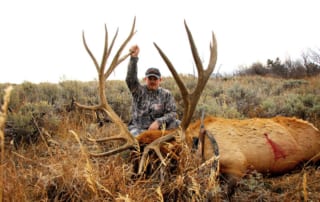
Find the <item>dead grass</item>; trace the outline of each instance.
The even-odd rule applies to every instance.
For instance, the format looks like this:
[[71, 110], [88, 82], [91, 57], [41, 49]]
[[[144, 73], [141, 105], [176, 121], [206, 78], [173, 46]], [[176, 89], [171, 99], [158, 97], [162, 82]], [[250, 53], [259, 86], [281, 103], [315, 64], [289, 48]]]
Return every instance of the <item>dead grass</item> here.
[[5, 180], [4, 177], [4, 164], [5, 154], [4, 156], [5, 149], [4, 145], [5, 143], [4, 130], [7, 117], [8, 106], [10, 101], [10, 97], [12, 89], [12, 86], [10, 86], [5, 89], [5, 93], [3, 99], [4, 101], [0, 109], [0, 150], [1, 154], [0, 161], [0, 201], [2, 201], [3, 197], [3, 189]]
[[[88, 149], [102, 151], [106, 148], [117, 146], [117, 143], [111, 143], [100, 146], [87, 141], [85, 137], [89, 134], [93, 137], [103, 137], [117, 133], [118, 129], [112, 124], [108, 123], [103, 128], [97, 128], [83, 113], [71, 112], [67, 114], [62, 114], [59, 128], [55, 134], [46, 135], [49, 139], [41, 139], [36, 144], [22, 145], [16, 150], [11, 144], [5, 144], [2, 125], [0, 132], [1, 138], [1, 170], [0, 186], [2, 195], [0, 201], [143, 201], [266, 201], [320, 201], [320, 165], [301, 165], [292, 172], [277, 176], [264, 176], [258, 173], [250, 173], [239, 182], [231, 199], [226, 195], [226, 184], [222, 175], [216, 178], [210, 169], [210, 165], [204, 167], [199, 170], [195, 170], [200, 163], [196, 156], [184, 147], [176, 148], [175, 152], [181, 158], [175, 159], [171, 156], [166, 157], [167, 167], [162, 167], [159, 161], [152, 161], [152, 154], [149, 160], [149, 164], [145, 175], [139, 177], [135, 173], [137, 168], [136, 159], [140, 158], [134, 153], [125, 152], [111, 157], [93, 158], [88, 155]], [[319, 88], [310, 88], [310, 86], [320, 86], [319, 77], [307, 81], [311, 84], [301, 91], [319, 95]], [[276, 91], [281, 83], [277, 80], [268, 82], [262, 79], [271, 87], [267, 89]], [[214, 88], [220, 85], [233, 85], [232, 81], [225, 80], [213, 83]], [[252, 86], [252, 82], [241, 78], [237, 80], [241, 86]], [[318, 127], [320, 122], [316, 114], [313, 123]], [[259, 90], [257, 95], [263, 91]], [[220, 104], [217, 108], [221, 110]], [[4, 123], [0, 121], [0, 125]]]
[[[208, 198], [212, 201], [224, 201], [228, 199], [225, 193], [226, 188], [222, 178], [212, 180], [212, 174], [208, 165], [198, 171], [194, 171], [199, 163], [194, 155], [185, 148], [176, 151], [181, 159], [175, 160], [170, 157], [167, 158], [167, 167], [161, 166], [159, 162], [155, 162], [147, 168], [151, 171], [144, 176], [135, 176], [136, 165], [132, 154], [125, 152], [115, 156], [100, 158], [93, 158], [88, 156], [88, 149], [95, 149], [85, 139], [86, 131], [92, 130], [93, 126], [88, 124], [85, 128], [80, 128], [76, 131], [58, 134], [52, 143], [47, 145], [43, 142], [27, 147], [15, 150], [7, 144], [2, 164], [4, 180], [3, 193], [3, 201], [204, 201]], [[250, 174], [240, 181], [235, 191], [232, 201], [319, 201], [320, 179], [320, 168], [316, 166], [309, 166], [298, 169], [294, 172], [279, 176], [263, 176], [257, 173]], [[102, 130], [98, 128], [94, 134], [100, 136], [115, 132], [116, 128], [111, 124]], [[69, 129], [73, 127], [71, 119], [66, 118], [64, 123]], [[105, 145], [109, 147], [114, 145]]]

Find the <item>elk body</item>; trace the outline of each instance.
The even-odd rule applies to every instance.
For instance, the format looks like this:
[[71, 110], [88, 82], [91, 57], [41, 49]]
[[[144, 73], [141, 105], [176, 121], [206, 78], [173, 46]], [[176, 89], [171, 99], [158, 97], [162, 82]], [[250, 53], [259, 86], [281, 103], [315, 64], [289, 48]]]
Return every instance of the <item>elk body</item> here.
[[[217, 118], [219, 117], [207, 117], [204, 122], [205, 128], [214, 136], [219, 148], [219, 152], [220, 172], [232, 175], [237, 177], [241, 177], [251, 170], [255, 170], [261, 173], [268, 173], [279, 174], [289, 171], [294, 168], [300, 163], [305, 162], [309, 160], [316, 161], [320, 160], [320, 134], [319, 130], [309, 123], [300, 119], [284, 117], [276, 117], [268, 119], [259, 118], [240, 120]], [[188, 138], [189, 146], [191, 143], [191, 138], [198, 136], [200, 126], [200, 122], [198, 121], [190, 125], [186, 132]], [[203, 158], [207, 160], [211, 158], [213, 154], [213, 149], [210, 141], [205, 141]]]
[[[226, 119], [208, 116], [201, 125], [200, 121], [190, 123], [199, 99], [204, 88], [214, 69], [217, 58], [217, 46], [214, 34], [212, 32], [212, 41], [210, 45], [210, 56], [207, 68], [204, 69], [193, 39], [190, 30], [185, 22], [185, 26], [188, 37], [191, 50], [198, 74], [197, 77], [197, 83], [193, 90], [188, 89], [184, 84], [181, 78], [168, 58], [156, 43], [154, 44], [159, 53], [171, 72], [181, 92], [184, 105], [183, 117], [179, 128], [173, 131], [147, 131], [139, 135], [135, 138], [131, 135], [125, 125], [108, 104], [105, 95], [105, 81], [111, 73], [128, 55], [120, 57], [122, 51], [135, 32], [135, 19], [129, 36], [121, 46], [107, 71], [105, 71], [106, 60], [110, 54], [116, 35], [108, 49], [108, 38], [106, 29], [106, 38], [104, 54], [101, 65], [98, 64], [88, 47], [83, 36], [84, 44], [90, 56], [93, 60], [99, 75], [99, 88], [100, 104], [96, 106], [86, 106], [76, 102], [73, 103], [78, 107], [91, 110], [101, 110], [106, 112], [110, 118], [120, 127], [120, 133], [114, 136], [101, 139], [94, 139], [95, 142], [101, 142], [117, 140], [126, 141], [122, 146], [105, 152], [95, 153], [91, 153], [92, 156], [108, 156], [129, 149], [139, 150], [141, 144], [147, 145], [144, 149], [140, 162], [138, 174], [143, 172], [147, 156], [150, 150], [154, 150], [161, 161], [165, 164], [163, 154], [160, 149], [164, 147], [164, 142], [174, 142], [181, 145], [181, 141], [186, 142], [191, 151], [193, 139], [199, 137], [204, 137], [199, 147], [203, 150], [202, 157], [205, 162], [216, 155], [219, 147], [219, 154], [218, 158], [220, 166], [220, 172], [232, 175], [232, 176], [241, 177], [249, 170], [256, 170], [262, 173], [282, 173], [288, 171], [296, 166], [301, 162], [311, 160], [316, 161], [320, 159], [320, 135], [319, 130], [309, 123], [299, 119], [284, 117], [278, 117], [267, 119], [259, 119], [259, 118], [243, 120]], [[208, 136], [201, 136], [204, 134]]]

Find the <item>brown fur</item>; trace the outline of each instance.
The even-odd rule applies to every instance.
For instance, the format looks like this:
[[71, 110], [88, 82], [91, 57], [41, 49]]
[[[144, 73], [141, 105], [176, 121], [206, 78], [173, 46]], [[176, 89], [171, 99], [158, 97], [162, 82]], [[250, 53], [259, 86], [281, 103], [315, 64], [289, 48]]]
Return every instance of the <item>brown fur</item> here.
[[149, 130], [145, 131], [137, 136], [136, 138], [141, 146], [141, 144], [149, 144], [160, 137], [173, 132], [173, 130], [167, 130], [163, 131], [159, 130]]
[[[248, 170], [256, 170], [262, 173], [282, 173], [292, 169], [300, 163], [312, 159], [314, 162], [320, 160], [320, 131], [310, 123], [296, 118], [278, 117], [267, 119], [259, 118], [247, 119], [243, 120], [219, 118], [210, 116], [205, 119], [204, 123], [206, 130], [213, 134], [218, 144], [220, 153], [220, 172], [239, 177], [245, 175]], [[189, 126], [186, 132], [187, 143], [191, 147], [193, 137], [198, 137], [200, 129], [200, 121], [196, 121]], [[137, 137], [139, 143], [149, 143], [163, 135], [160, 131], [147, 131]], [[205, 146], [204, 159], [209, 159], [213, 153], [211, 143], [206, 141]]]
[[[253, 169], [263, 173], [282, 173], [291, 170], [300, 163], [309, 160], [314, 157], [313, 161], [320, 160], [320, 131], [310, 123], [296, 118], [278, 117], [267, 119], [257, 118], [241, 120], [231, 119], [227, 119], [212, 117], [205, 118], [205, 128], [213, 134], [218, 144], [220, 152], [220, 158], [221, 172], [235, 175], [240, 177], [244, 175], [248, 170]], [[196, 136], [201, 122], [197, 121], [188, 127], [187, 136], [189, 138]], [[212, 149], [208, 140], [205, 149], [205, 159], [209, 159], [212, 155]]]

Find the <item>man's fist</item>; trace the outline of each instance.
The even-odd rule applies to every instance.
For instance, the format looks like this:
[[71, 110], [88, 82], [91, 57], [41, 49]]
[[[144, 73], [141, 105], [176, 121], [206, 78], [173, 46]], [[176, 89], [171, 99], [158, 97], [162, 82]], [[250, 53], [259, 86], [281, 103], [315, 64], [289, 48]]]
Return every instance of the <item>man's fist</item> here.
[[135, 45], [130, 48], [130, 53], [131, 57], [138, 57], [139, 51], [140, 50], [138, 46], [139, 45]]

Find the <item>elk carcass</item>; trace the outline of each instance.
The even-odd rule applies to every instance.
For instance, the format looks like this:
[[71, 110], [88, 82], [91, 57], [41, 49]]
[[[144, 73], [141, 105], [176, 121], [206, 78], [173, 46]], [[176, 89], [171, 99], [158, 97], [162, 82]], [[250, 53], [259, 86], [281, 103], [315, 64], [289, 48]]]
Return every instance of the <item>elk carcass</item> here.
[[114, 140], [124, 140], [125, 144], [115, 149], [99, 153], [90, 153], [94, 156], [108, 156], [129, 149], [139, 150], [141, 144], [147, 144], [141, 159], [138, 173], [143, 172], [144, 163], [149, 150], [154, 150], [160, 159], [164, 162], [162, 154], [160, 150], [162, 143], [170, 141], [173, 142], [178, 138], [186, 142], [190, 149], [193, 143], [193, 138], [199, 137], [199, 131], [203, 130], [204, 126], [207, 135], [201, 146], [203, 150], [203, 160], [211, 159], [214, 154], [212, 141], [208, 137], [213, 137], [219, 148], [219, 154], [220, 172], [232, 175], [232, 176], [241, 177], [249, 170], [256, 170], [262, 173], [281, 173], [289, 171], [302, 162], [311, 160], [317, 162], [320, 158], [320, 134], [319, 130], [309, 123], [300, 119], [285, 117], [278, 117], [267, 119], [258, 118], [242, 120], [226, 119], [208, 116], [200, 125], [200, 120], [190, 124], [191, 120], [199, 99], [204, 88], [214, 69], [217, 58], [217, 46], [214, 34], [212, 34], [212, 42], [210, 46], [210, 56], [207, 69], [204, 69], [193, 39], [190, 30], [185, 22], [185, 26], [189, 41], [192, 53], [198, 73], [197, 78], [197, 84], [191, 92], [187, 89], [179, 75], [168, 58], [158, 46], [154, 44], [159, 53], [171, 72], [181, 92], [184, 105], [183, 117], [179, 128], [173, 131], [146, 131], [135, 138], [130, 134], [125, 125], [117, 114], [112, 109], [107, 102], [105, 94], [105, 81], [111, 73], [128, 55], [128, 54], [120, 58], [121, 53], [125, 46], [130, 40], [135, 32], [135, 19], [129, 35], [116, 54], [108, 70], [105, 71], [106, 61], [109, 55], [117, 35], [116, 33], [109, 49], [106, 30], [106, 37], [104, 55], [100, 66], [89, 49], [83, 36], [84, 44], [97, 69], [99, 77], [99, 90], [100, 104], [96, 106], [85, 106], [75, 102], [73, 103], [78, 107], [93, 110], [101, 110], [106, 112], [114, 122], [119, 125], [120, 133], [115, 136], [99, 139], [94, 139], [95, 142], [102, 142]]
[[[207, 117], [204, 121], [205, 128], [215, 139], [218, 145], [220, 157], [220, 172], [239, 177], [245, 175], [247, 171], [255, 170], [261, 173], [272, 173], [277, 174], [286, 172], [294, 168], [300, 163], [305, 162], [309, 160], [316, 161], [320, 160], [320, 134], [319, 130], [309, 123], [300, 119], [284, 117], [265, 118], [257, 118], [241, 120], [231, 119], [226, 119], [214, 117]], [[186, 132], [189, 144], [191, 144], [192, 137], [197, 137], [200, 126], [200, 120], [190, 125]], [[206, 160], [211, 158], [213, 153], [211, 143], [205, 140], [203, 158]]]

